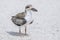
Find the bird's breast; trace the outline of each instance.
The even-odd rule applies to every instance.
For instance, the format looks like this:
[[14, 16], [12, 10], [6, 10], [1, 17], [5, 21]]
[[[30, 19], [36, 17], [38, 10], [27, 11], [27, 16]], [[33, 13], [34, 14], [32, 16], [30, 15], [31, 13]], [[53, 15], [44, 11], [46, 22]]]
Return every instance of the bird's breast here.
[[29, 12], [28, 11], [26, 17], [25, 15], [25, 19], [28, 23], [32, 18], [32, 14]]

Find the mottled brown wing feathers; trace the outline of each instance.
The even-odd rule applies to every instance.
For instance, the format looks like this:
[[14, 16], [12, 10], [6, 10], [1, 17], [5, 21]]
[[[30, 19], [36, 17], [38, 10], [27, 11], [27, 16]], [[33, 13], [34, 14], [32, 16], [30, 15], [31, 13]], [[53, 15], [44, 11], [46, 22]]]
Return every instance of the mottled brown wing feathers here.
[[24, 18], [26, 14], [24, 12], [16, 14], [16, 17], [20, 18]]

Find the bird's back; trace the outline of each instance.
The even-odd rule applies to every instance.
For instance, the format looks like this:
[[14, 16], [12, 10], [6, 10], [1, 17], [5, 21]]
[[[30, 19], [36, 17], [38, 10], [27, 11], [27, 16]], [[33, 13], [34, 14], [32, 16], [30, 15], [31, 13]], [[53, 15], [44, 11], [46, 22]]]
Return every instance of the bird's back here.
[[16, 17], [21, 18], [23, 18], [27, 15], [25, 14], [27, 13], [24, 12], [16, 14]]

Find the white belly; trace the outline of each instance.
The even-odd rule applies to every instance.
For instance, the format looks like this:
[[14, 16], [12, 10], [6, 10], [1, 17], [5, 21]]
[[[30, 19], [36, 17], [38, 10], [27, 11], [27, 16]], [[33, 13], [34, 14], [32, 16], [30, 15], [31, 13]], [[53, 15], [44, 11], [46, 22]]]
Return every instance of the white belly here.
[[27, 16], [26, 14], [25, 18], [27, 22], [31, 21], [32, 17], [32, 14], [29, 12], [27, 12]]

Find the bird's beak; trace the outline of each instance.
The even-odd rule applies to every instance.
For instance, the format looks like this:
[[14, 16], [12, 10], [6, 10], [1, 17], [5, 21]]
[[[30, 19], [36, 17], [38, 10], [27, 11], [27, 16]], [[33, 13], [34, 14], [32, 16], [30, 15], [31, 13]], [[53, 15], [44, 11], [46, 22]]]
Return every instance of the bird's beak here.
[[38, 10], [34, 8], [31, 8], [31, 10], [37, 12]]

